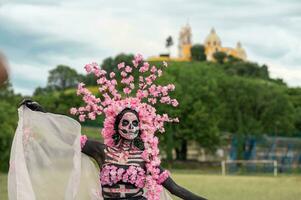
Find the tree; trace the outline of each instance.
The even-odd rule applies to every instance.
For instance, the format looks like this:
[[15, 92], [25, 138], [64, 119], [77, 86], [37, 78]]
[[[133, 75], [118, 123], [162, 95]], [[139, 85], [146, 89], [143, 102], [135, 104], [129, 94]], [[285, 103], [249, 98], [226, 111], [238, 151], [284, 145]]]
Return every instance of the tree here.
[[170, 47], [174, 44], [173, 41], [172, 37], [170, 36], [168, 36], [166, 40], [165, 46], [168, 50], [170, 56]]
[[295, 120], [295, 128], [297, 132], [301, 133], [301, 87], [295, 87], [293, 88], [287, 88], [287, 89], [286, 93], [288, 94], [290, 101], [293, 105], [294, 106], [296, 122]]
[[214, 53], [213, 56], [216, 61], [220, 64], [223, 64], [224, 63], [227, 56], [227, 54], [223, 52], [219, 51], [218, 51]]
[[196, 44], [192, 46], [191, 49], [191, 56], [192, 60], [197, 61], [206, 61], [206, 57], [205, 50], [204, 46], [200, 44]]
[[8, 82], [7, 80], [5, 84], [0, 86], [0, 141], [0, 150], [1, 154], [0, 155], [0, 171], [7, 172], [9, 165], [10, 148], [12, 143], [13, 135], [16, 128], [17, 122], [17, 111], [18, 103], [21, 101], [22, 97], [21, 95], [17, 95], [15, 94], [9, 81]]
[[[232, 75], [236, 75], [240, 76], [249, 77], [260, 78], [266, 80], [270, 79], [269, 77], [268, 66], [264, 65], [261, 66], [256, 63], [252, 62], [232, 59], [230, 62], [229, 60], [222, 65], [220, 65], [224, 70], [227, 74]], [[273, 79], [273, 82], [279, 82], [277, 81]]]
[[119, 54], [113, 58], [111, 57], [107, 57], [109, 58], [104, 59], [101, 65], [101, 68], [105, 70], [109, 73], [112, 72], [116, 72], [114, 73], [119, 74], [119, 69], [118, 71], [117, 65], [122, 62], [124, 62], [126, 66], [127, 65], [132, 65], [132, 61], [134, 58], [133, 54], [127, 54], [121, 53]]
[[48, 82], [48, 84], [47, 85], [52, 88], [60, 90], [63, 90], [67, 88], [74, 87], [78, 82], [80, 78], [80, 77], [76, 71], [68, 66], [64, 65], [59, 65], [54, 69], [49, 71]]
[[[220, 113], [221, 105], [216, 97], [217, 86], [215, 76], [217, 79], [216, 71], [211, 69], [209, 66], [202, 66], [191, 63], [172, 63], [166, 71], [164, 76], [162, 76], [161, 81], [167, 83], [172, 81], [176, 86], [176, 90], [172, 97], [176, 97], [180, 102], [179, 106], [176, 110], [175, 108], [159, 107], [158, 109], [161, 113], [166, 112], [179, 117], [180, 121], [179, 125], [171, 125], [167, 127], [167, 134], [165, 135], [163, 140], [167, 146], [166, 145], [166, 150], [170, 150], [171, 144], [176, 151], [177, 159], [186, 161], [188, 141], [196, 141], [204, 148], [212, 152], [219, 144], [220, 140], [218, 126], [219, 118], [223, 116]], [[170, 155], [169, 151], [166, 155]]]
[[231, 133], [238, 138], [238, 159], [243, 159], [243, 138], [250, 136], [260, 137], [264, 134], [275, 135], [289, 135], [293, 132], [296, 119], [293, 106], [292, 105], [282, 86], [261, 80], [242, 77], [225, 77], [219, 81], [219, 94], [217, 98], [219, 98], [224, 108], [223, 119], [222, 117], [219, 126], [219, 130], [225, 132]]

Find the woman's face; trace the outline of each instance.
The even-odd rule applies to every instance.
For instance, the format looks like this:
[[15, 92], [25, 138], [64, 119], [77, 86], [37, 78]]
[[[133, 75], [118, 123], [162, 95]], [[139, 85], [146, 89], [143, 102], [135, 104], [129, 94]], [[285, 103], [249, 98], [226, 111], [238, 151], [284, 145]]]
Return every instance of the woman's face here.
[[135, 139], [138, 135], [139, 131], [139, 122], [137, 117], [134, 113], [130, 112], [126, 112], [121, 119], [118, 126], [118, 132], [124, 139], [131, 140]]

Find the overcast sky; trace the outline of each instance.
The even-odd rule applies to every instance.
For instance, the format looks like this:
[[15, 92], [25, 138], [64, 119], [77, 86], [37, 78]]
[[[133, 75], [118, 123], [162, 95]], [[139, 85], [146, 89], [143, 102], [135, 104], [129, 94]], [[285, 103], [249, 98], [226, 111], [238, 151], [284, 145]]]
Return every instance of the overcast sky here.
[[107, 0], [60, 0], [0, 0], [0, 51], [4, 52], [9, 60], [12, 81], [15, 91], [24, 94], [31, 94], [37, 86], [46, 86], [48, 71], [59, 64], [65, 64], [71, 66], [82, 73], [84, 64], [95, 61], [100, 63], [104, 58], [115, 55], [121, 52], [128, 53], [141, 53], [146, 57], [159, 54], [165, 51], [164, 46], [165, 40], [168, 35], [172, 35], [176, 42], [172, 51], [175, 57], [179, 29], [188, 22], [192, 26], [193, 43], [202, 43], [212, 27], [215, 27], [217, 33], [221, 38], [223, 46], [235, 47], [237, 41], [241, 41], [247, 52], [249, 60], [268, 65], [272, 77], [279, 77], [283, 79], [291, 86], [301, 86], [301, 1], [297, 0], [246, 0], [212, 0], [208, 1], [196, 0], [154, 0], [150, 1], [134, 0], [123, 1]]

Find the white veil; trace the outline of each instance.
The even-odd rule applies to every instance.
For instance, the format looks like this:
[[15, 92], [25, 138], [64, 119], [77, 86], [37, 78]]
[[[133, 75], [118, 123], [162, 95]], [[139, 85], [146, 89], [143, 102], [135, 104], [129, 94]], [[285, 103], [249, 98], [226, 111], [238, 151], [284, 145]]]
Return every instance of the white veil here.
[[[62, 115], [32, 111], [25, 106], [18, 108], [19, 118], [18, 126], [14, 138], [11, 151], [10, 162], [10, 167], [8, 177], [8, 195], [10, 200], [102, 200], [101, 189], [98, 171], [92, 161], [85, 155], [81, 152], [80, 143], [81, 127], [79, 123], [71, 118]], [[164, 189], [161, 195], [161, 199], [171, 199]]]

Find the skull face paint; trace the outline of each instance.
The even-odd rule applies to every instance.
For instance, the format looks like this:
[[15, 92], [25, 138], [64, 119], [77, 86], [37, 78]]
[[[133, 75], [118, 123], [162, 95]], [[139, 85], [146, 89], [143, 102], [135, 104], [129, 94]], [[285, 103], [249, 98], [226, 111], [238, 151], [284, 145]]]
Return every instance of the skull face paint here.
[[139, 131], [139, 122], [137, 117], [134, 113], [130, 112], [128, 112], [124, 114], [119, 123], [118, 128], [118, 132], [124, 139], [131, 140], [135, 139], [138, 135]]

